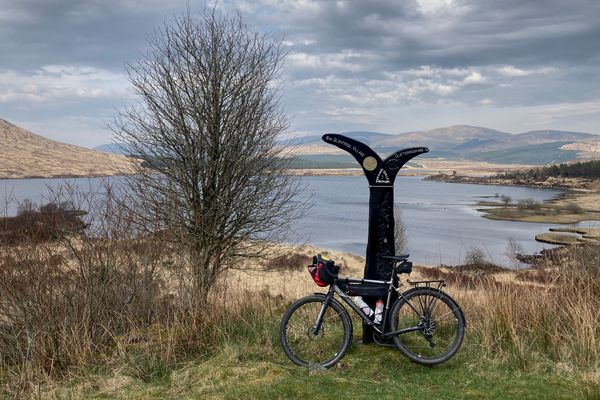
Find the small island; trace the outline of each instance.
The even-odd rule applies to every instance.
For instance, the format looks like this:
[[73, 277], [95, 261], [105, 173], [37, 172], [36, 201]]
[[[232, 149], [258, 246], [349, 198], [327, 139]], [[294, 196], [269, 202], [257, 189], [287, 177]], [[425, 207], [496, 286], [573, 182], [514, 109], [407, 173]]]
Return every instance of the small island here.
[[566, 190], [561, 196], [546, 202], [541, 203], [531, 199], [525, 199], [515, 202], [508, 196], [498, 193], [496, 197], [478, 203], [479, 209], [485, 218], [501, 220], [561, 224], [571, 224], [588, 220], [600, 220], [600, 164], [600, 160], [570, 163], [499, 173], [489, 176], [471, 176], [441, 173], [425, 178], [432, 180], [455, 183], [522, 186], [558, 189]]

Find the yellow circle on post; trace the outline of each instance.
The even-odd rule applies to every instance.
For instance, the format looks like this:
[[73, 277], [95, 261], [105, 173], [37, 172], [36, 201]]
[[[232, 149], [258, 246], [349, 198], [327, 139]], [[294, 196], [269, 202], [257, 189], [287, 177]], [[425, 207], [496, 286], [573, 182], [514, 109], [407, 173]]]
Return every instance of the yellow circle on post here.
[[377, 165], [377, 161], [374, 157], [370, 156], [369, 156], [364, 159], [362, 164], [364, 169], [368, 171], [372, 171], [376, 169]]

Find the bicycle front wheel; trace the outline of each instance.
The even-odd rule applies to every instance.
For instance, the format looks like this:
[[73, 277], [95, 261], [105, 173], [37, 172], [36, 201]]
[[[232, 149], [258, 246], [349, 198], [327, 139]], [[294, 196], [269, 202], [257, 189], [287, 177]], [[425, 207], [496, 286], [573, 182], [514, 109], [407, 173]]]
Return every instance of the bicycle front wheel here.
[[279, 335], [281, 344], [288, 358], [297, 365], [306, 367], [327, 368], [338, 362], [344, 355], [351, 343], [352, 337], [352, 324], [346, 311], [337, 301], [333, 300], [326, 310], [319, 330], [315, 332], [315, 325], [320, 312], [325, 303], [325, 296], [314, 295], [300, 299], [291, 305], [282, 318]]
[[391, 325], [392, 331], [415, 328], [415, 330], [395, 336], [393, 339], [398, 349], [413, 361], [420, 364], [431, 365], [442, 363], [450, 359], [459, 349], [463, 341], [465, 328], [465, 318], [458, 304], [449, 296], [441, 291], [435, 289], [422, 287], [410, 290], [402, 294], [393, 306], [391, 313]]

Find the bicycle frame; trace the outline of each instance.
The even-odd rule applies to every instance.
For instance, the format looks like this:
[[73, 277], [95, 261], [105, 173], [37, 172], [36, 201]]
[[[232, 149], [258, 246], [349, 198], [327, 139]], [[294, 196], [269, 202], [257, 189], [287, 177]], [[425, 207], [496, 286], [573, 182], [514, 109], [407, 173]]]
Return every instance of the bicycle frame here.
[[[336, 281], [330, 285], [327, 295], [314, 326], [313, 327], [313, 332], [319, 332], [321, 328], [324, 316], [326, 311], [333, 299], [334, 294], [337, 294], [354, 312], [360, 316], [363, 321], [386, 339], [406, 333], [415, 331], [422, 330], [422, 326], [415, 326], [391, 332], [386, 332], [385, 330], [388, 324], [388, 316], [391, 305], [391, 301], [392, 291], [398, 291], [398, 288], [395, 287], [391, 278], [389, 281], [379, 280], [359, 279], [347, 278], [340, 279], [350, 283], [367, 283], [384, 285], [388, 285], [387, 299], [385, 305], [381, 324], [376, 324], [368, 318], [356, 304], [352, 300], [349, 295], [339, 288]], [[408, 300], [407, 303], [417, 315], [422, 316]], [[403, 293], [398, 292], [399, 297], [404, 298]]]

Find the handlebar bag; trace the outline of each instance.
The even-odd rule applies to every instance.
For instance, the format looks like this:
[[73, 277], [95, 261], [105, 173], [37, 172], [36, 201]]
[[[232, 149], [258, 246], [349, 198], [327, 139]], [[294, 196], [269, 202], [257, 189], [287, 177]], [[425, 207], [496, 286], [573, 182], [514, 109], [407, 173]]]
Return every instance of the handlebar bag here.
[[312, 278], [318, 286], [323, 287], [327, 286], [334, 282], [337, 277], [339, 271], [339, 267], [335, 265], [335, 262], [324, 257], [319, 254], [313, 257], [313, 265], [308, 266], [308, 270]]

